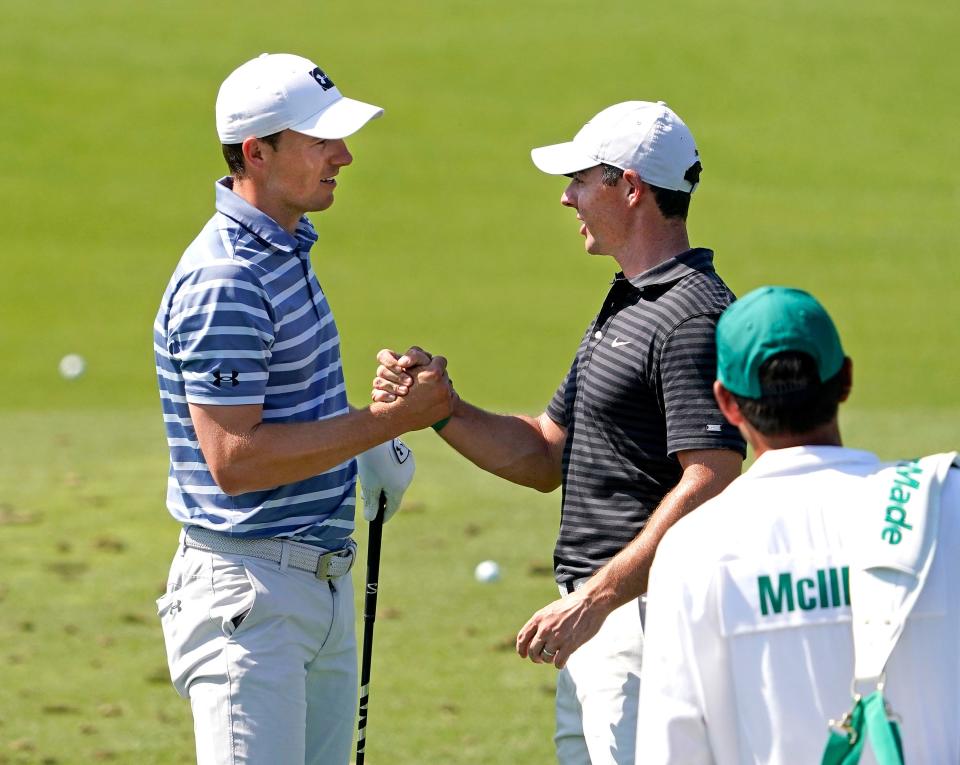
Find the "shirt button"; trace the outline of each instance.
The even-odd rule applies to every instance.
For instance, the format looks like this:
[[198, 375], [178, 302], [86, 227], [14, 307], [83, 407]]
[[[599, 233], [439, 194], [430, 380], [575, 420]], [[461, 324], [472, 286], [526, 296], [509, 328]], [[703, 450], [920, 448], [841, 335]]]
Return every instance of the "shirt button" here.
[[598, 330], [594, 334], [594, 338], [598, 340], [602, 338], [602, 332]]

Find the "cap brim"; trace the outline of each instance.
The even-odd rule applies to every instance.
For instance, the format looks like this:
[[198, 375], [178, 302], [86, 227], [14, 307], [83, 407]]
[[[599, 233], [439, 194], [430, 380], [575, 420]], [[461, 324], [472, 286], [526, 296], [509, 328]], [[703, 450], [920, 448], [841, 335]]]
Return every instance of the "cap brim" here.
[[374, 105], [344, 97], [342, 97], [324, 109], [299, 123], [290, 126], [290, 130], [325, 139], [339, 139], [354, 134], [369, 121], [382, 115], [383, 109]]
[[547, 174], [558, 175], [565, 175], [578, 172], [599, 165], [599, 160], [587, 154], [573, 142], [569, 142], [532, 149], [531, 154], [532, 160], [536, 167]]

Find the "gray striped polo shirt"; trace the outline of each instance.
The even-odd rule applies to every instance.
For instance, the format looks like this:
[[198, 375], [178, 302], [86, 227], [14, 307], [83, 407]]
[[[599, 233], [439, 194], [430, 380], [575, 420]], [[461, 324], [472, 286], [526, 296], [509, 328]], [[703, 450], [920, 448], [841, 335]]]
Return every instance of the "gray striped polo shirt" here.
[[700, 248], [689, 250], [633, 278], [617, 274], [600, 311], [584, 335], [571, 368], [547, 409], [548, 417], [568, 430], [563, 455], [563, 491], [561, 524], [554, 557], [557, 580], [561, 583], [592, 574], [633, 540], [668, 491], [676, 485], [682, 473], [676, 452], [699, 449], [731, 449], [745, 455], [745, 444], [736, 428], [728, 424], [715, 403], [711, 387], [716, 375], [715, 327], [720, 314], [735, 298], [713, 268], [713, 251]]

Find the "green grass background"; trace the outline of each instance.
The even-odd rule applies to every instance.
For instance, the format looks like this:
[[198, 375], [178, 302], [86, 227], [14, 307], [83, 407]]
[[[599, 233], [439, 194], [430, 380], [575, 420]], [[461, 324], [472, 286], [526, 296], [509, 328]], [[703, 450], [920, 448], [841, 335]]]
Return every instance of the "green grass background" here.
[[[169, 687], [153, 600], [162, 588], [177, 529], [163, 508], [166, 454], [153, 375], [150, 330], [160, 296], [179, 255], [212, 212], [213, 182], [223, 171], [212, 120], [216, 89], [231, 68], [263, 51], [293, 50], [318, 60], [346, 94], [383, 105], [387, 114], [349, 141], [356, 163], [343, 172], [333, 210], [315, 217], [321, 236], [313, 261], [339, 319], [350, 397], [365, 401], [377, 349], [417, 343], [448, 355], [459, 392], [478, 404], [501, 410], [539, 411], [554, 391], [615, 267], [610, 260], [584, 256], [572, 212], [557, 204], [564, 181], [542, 175], [529, 163], [529, 148], [569, 138], [589, 116], [612, 102], [634, 98], [667, 100], [694, 128], [706, 168], [689, 219], [693, 243], [716, 248], [718, 269], [739, 294], [766, 282], [812, 289], [833, 313], [855, 365], [856, 389], [843, 417], [848, 441], [890, 456], [956, 448], [960, 423], [956, 246], [960, 192], [957, 177], [960, 73], [951, 58], [960, 6], [940, 1], [663, 3], [605, 2], [277, 2], [15, 2], [0, 0], [2, 264], [0, 297], [0, 763], [191, 762], [190, 711]], [[420, 469], [403, 514], [386, 528], [368, 751], [371, 765], [418, 763], [542, 763], [551, 761], [552, 672], [512, 656], [512, 636], [530, 614], [554, 595], [549, 570], [559, 495], [542, 496], [478, 473], [429, 433], [411, 436]], [[90, 367], [80, 380], [65, 381], [55, 372], [59, 358], [82, 353]], [[490, 587], [472, 581], [476, 561], [498, 559], [505, 577]]]

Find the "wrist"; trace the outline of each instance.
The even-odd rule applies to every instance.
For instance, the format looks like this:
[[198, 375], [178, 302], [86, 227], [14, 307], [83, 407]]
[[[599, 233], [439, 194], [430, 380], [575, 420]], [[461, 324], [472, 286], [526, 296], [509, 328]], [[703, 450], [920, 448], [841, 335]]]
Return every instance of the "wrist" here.
[[468, 411], [469, 405], [466, 401], [459, 396], [456, 391], [453, 391], [453, 401], [450, 418], [462, 417], [466, 415]]
[[456, 417], [463, 415], [465, 410], [465, 403], [454, 390], [453, 392], [453, 400], [450, 412], [448, 416], [432, 424], [431, 427], [438, 433], [445, 428], [450, 421]]
[[374, 402], [367, 407], [366, 412], [372, 419], [377, 432], [378, 444], [398, 437], [414, 428], [408, 427], [404, 420], [402, 411], [390, 404], [379, 402]]
[[593, 575], [584, 585], [579, 592], [588, 607], [601, 613], [608, 615], [620, 605], [615, 588], [609, 583], [601, 570]]

